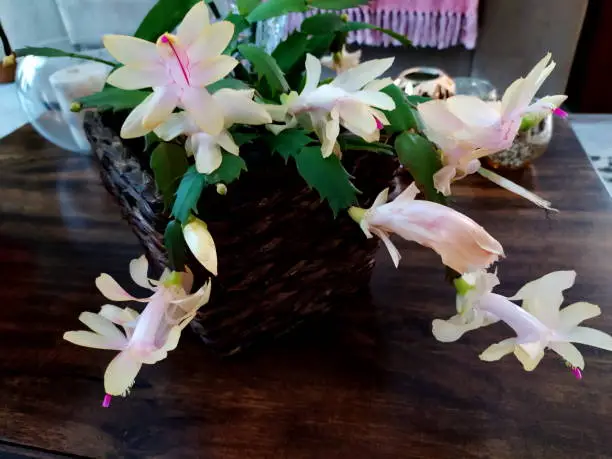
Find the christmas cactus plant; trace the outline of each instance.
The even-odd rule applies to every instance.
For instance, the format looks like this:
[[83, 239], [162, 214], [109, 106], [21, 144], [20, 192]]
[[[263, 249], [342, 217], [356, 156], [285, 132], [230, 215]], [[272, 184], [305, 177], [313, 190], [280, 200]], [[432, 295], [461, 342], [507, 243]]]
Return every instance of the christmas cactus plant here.
[[[208, 232], [205, 215], [196, 214], [201, 193], [210, 186], [220, 194], [232, 193], [232, 184], [250, 171], [240, 153], [255, 141], [270, 155], [280, 155], [330, 207], [329, 219], [347, 211], [366, 238], [380, 237], [397, 267], [401, 258], [390, 238], [392, 234], [433, 249], [456, 275], [457, 311], [449, 320], [433, 320], [433, 336], [443, 342], [455, 341], [467, 332], [501, 320], [517, 335], [490, 346], [479, 357], [488, 362], [513, 352], [527, 371], [535, 368], [547, 349], [553, 349], [579, 377], [585, 363], [572, 341], [612, 350], [612, 336], [578, 324], [601, 313], [597, 306], [580, 301], [561, 310], [562, 292], [574, 283], [574, 271], [556, 271], [526, 285], [511, 299], [491, 292], [500, 280], [487, 269], [505, 255], [501, 244], [476, 222], [447, 206], [446, 197], [452, 193], [452, 183], [476, 172], [550, 210], [550, 203], [481, 166], [478, 159], [509, 148], [517, 134], [551, 113], [565, 114], [558, 108], [566, 96], [548, 96], [534, 101], [535, 94], [555, 66], [547, 54], [527, 76], [512, 83], [500, 101], [490, 103], [471, 96], [454, 96], [442, 101], [404, 94], [385, 74], [393, 64], [393, 57], [360, 62], [360, 51], [348, 52], [345, 45], [348, 32], [372, 28], [408, 45], [404, 36], [365, 23], [349, 22], [340, 10], [364, 4], [366, 0], [239, 0], [236, 11], [221, 19], [215, 5], [193, 0], [159, 0], [132, 36], [106, 35], [103, 44], [116, 62], [97, 59], [113, 67], [102, 92], [76, 100], [72, 109], [131, 110], [120, 131], [123, 138], [145, 137], [152, 171], [170, 218], [164, 238], [171, 265], [159, 279], [148, 279], [148, 264], [144, 257], [130, 262], [130, 273], [137, 285], [154, 291], [150, 298], [138, 299], [128, 294], [109, 275], [101, 274], [95, 284], [110, 301], [138, 301], [147, 303], [142, 313], [105, 304], [98, 314], [84, 312], [79, 318], [91, 331], [68, 331], [63, 338], [78, 345], [120, 351], [105, 372], [106, 407], [112, 395], [126, 395], [143, 363], [154, 364], [176, 347], [182, 330], [208, 300], [218, 269], [215, 235]], [[355, 150], [395, 157], [415, 181], [390, 202], [388, 190], [382, 190], [370, 208], [359, 207], [360, 193], [343, 164], [343, 153]], [[269, 54], [252, 41], [257, 23], [292, 12], [304, 12], [315, 7], [330, 12], [312, 15]], [[193, 278], [184, 261], [187, 248], [210, 274], [211, 279], [191, 294]], [[45, 48], [23, 48], [16, 55], [91, 57]], [[337, 73], [332, 78], [322, 79], [322, 63]], [[521, 308], [510, 300], [522, 300]]]

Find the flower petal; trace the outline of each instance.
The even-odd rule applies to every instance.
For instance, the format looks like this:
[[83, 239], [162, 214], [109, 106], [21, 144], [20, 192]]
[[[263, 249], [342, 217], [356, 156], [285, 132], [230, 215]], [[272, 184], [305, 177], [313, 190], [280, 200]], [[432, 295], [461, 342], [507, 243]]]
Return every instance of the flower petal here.
[[441, 342], [453, 342], [458, 340], [465, 333], [491, 324], [493, 321], [486, 321], [482, 315], [476, 315], [472, 321], [466, 321], [462, 315], [456, 315], [447, 320], [435, 319], [432, 323], [432, 333], [437, 340]]
[[87, 311], [81, 313], [78, 319], [93, 331], [102, 336], [114, 342], [119, 342], [126, 341], [125, 335], [123, 335], [119, 329], [109, 320], [102, 316]]
[[104, 304], [101, 308], [99, 315], [118, 325], [124, 325], [137, 320], [140, 314], [134, 310], [130, 308], [120, 308], [114, 305], [108, 304]]
[[230, 133], [226, 130], [224, 130], [216, 137], [216, 141], [218, 145], [228, 152], [235, 155], [239, 155], [239, 148]]
[[142, 123], [143, 127], [150, 131], [154, 129], [167, 119], [176, 107], [179, 101], [178, 93], [171, 87], [166, 86], [164, 87], [158, 87], [154, 89], [153, 96], [148, 104], [148, 110], [143, 118]]
[[151, 290], [151, 284], [147, 276], [149, 264], [147, 259], [145, 255], [141, 255], [139, 258], [131, 260], [129, 266], [130, 275], [135, 283], [140, 286], [147, 289]]
[[571, 287], [575, 283], [576, 271], [560, 271], [552, 272], [523, 286], [510, 300], [522, 300], [522, 307], [547, 325], [553, 328], [558, 326], [559, 309], [563, 301], [563, 291]]
[[342, 73], [335, 78], [331, 84], [334, 86], [345, 89], [347, 91], [356, 91], [362, 88], [368, 83], [377, 78], [389, 69], [394, 61], [394, 57], [389, 58], [370, 60], [359, 65]]
[[165, 85], [169, 82], [165, 70], [161, 63], [153, 67], [137, 68], [129, 66], [123, 66], [113, 71], [107, 78], [107, 83], [118, 88], [128, 90], [132, 90]]
[[373, 133], [378, 133], [376, 119], [371, 115], [366, 106], [360, 103], [350, 102], [343, 102], [338, 105], [342, 125], [351, 132], [363, 138], [367, 141], [367, 137]]
[[132, 385], [142, 365], [140, 361], [135, 360], [128, 352], [123, 351], [118, 354], [110, 363], [107, 368], [104, 377], [104, 384], [105, 392], [113, 396], [126, 395], [128, 390]]
[[569, 331], [566, 335], [567, 341], [583, 344], [607, 350], [612, 352], [612, 336], [599, 330], [588, 327], [579, 326]]
[[204, 1], [199, 1], [189, 10], [177, 28], [177, 36], [182, 46], [189, 47], [204, 31], [204, 30], [210, 27], [210, 23], [208, 7]]
[[160, 61], [160, 56], [154, 43], [138, 38], [122, 35], [111, 35], [103, 35], [103, 43], [106, 48], [113, 57], [123, 64], [133, 66], [141, 66], [154, 65]]
[[548, 347], [554, 351], [573, 366], [584, 370], [585, 363], [582, 355], [578, 349], [572, 344], [567, 342], [551, 342]]
[[148, 302], [150, 298], [139, 299], [134, 297], [128, 293], [109, 275], [103, 272], [95, 281], [95, 285], [106, 298], [112, 301], [131, 301]]
[[559, 315], [559, 329], [563, 331], [568, 331], [584, 321], [599, 316], [601, 313], [601, 309], [597, 305], [586, 302], [576, 302], [560, 310]]
[[318, 59], [310, 54], [306, 55], [305, 65], [306, 73], [305, 80], [305, 84], [303, 89], [301, 95], [307, 94], [313, 91], [319, 85], [321, 73], [321, 65]]
[[203, 29], [201, 34], [197, 38], [188, 48], [187, 53], [191, 65], [196, 65], [217, 57], [227, 48], [234, 34], [234, 25], [227, 21], [219, 21]]
[[525, 371], [533, 371], [537, 366], [543, 357], [545, 352], [541, 349], [537, 354], [531, 355], [524, 349], [525, 345], [517, 345], [514, 349], [514, 354], [521, 364], [522, 364]]
[[516, 338], [509, 338], [497, 343], [493, 344], [483, 351], [479, 356], [480, 359], [487, 362], [500, 360], [503, 357], [513, 352], [516, 344]]
[[456, 175], [457, 171], [456, 167], [451, 165], [443, 167], [433, 174], [433, 178], [434, 188], [445, 196], [451, 196], [451, 184]]
[[252, 101], [252, 97], [253, 91], [240, 91], [228, 89], [222, 89], [213, 94], [214, 99], [223, 110], [225, 121], [225, 127], [227, 128], [234, 124], [238, 124], [259, 125], [268, 123], [272, 123], [272, 118], [265, 106]]
[[124, 336], [122, 341], [109, 339], [110, 338], [88, 331], [70, 331], [63, 334], [63, 339], [77, 345], [96, 349], [113, 350], [123, 350], [127, 345], [127, 340]]
[[393, 84], [393, 79], [389, 77], [385, 78], [379, 79], [374, 80], [364, 86], [363, 90], [370, 91], [379, 91], [384, 88], [392, 84]]
[[223, 78], [235, 68], [238, 62], [235, 58], [225, 55], [221, 55], [199, 63], [194, 67], [192, 67], [190, 78], [192, 85], [198, 87], [204, 87], [217, 81]]
[[144, 117], [148, 112], [150, 108], [149, 105], [153, 97], [153, 94], [151, 94], [132, 110], [125, 120], [121, 128], [120, 135], [122, 138], [127, 139], [140, 137], [145, 135], [151, 130], [144, 127], [143, 122]]
[[195, 125], [189, 121], [188, 116], [185, 112], [180, 112], [178, 113], [173, 113], [161, 124], [154, 129], [155, 134], [162, 139], [166, 141], [172, 140], [178, 136], [185, 133], [190, 133], [192, 125], [195, 127]]
[[211, 273], [216, 276], [217, 274], [217, 255], [214, 241], [204, 222], [194, 217], [188, 224], [183, 227], [183, 235], [187, 245], [199, 263]]
[[396, 106], [392, 98], [388, 95], [382, 92], [367, 90], [362, 90], [351, 94], [351, 98], [367, 105], [385, 110], [394, 110]]
[[208, 135], [203, 133], [193, 135], [189, 138], [190, 144], [189, 148], [193, 150], [196, 163], [196, 169], [199, 173], [208, 174], [219, 168], [222, 162], [222, 152], [214, 137]]
[[222, 107], [217, 104], [214, 99], [206, 89], [194, 88], [186, 88], [183, 93], [181, 100], [182, 104], [189, 113], [196, 125], [204, 132], [213, 136], [217, 135], [222, 131], [224, 124], [224, 120]]
[[200, 289], [194, 293], [186, 297], [179, 300], [173, 301], [172, 303], [180, 308], [184, 313], [188, 314], [192, 314], [196, 312], [199, 308], [205, 304], [207, 304], [210, 298], [211, 288], [211, 282], [207, 281]]
[[501, 117], [499, 112], [491, 105], [476, 96], [458, 95], [446, 99], [446, 104], [449, 111], [464, 123], [471, 126], [480, 127], [486, 127], [491, 126], [500, 121]]
[[399, 251], [390, 239], [387, 233], [378, 228], [374, 227], [370, 227], [369, 230], [381, 239], [388, 251], [390, 255], [394, 265], [397, 268], [399, 265], [399, 261], [401, 260], [401, 256]]

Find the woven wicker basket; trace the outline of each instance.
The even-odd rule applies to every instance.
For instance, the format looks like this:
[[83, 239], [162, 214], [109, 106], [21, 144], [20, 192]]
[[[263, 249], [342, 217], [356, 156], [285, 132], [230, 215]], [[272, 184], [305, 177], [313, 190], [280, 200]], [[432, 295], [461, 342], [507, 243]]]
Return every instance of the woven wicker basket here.
[[[221, 353], [231, 354], [262, 339], [284, 334], [308, 318], [327, 311], [344, 297], [367, 291], [377, 245], [377, 240], [367, 240], [354, 222], [343, 212], [335, 220], [327, 203], [321, 201], [317, 193], [309, 189], [292, 164], [286, 165], [280, 156], [258, 151], [255, 145], [251, 150], [243, 147], [241, 154], [250, 170], [229, 186], [227, 195], [220, 197], [211, 186], [202, 196], [200, 212], [215, 240], [219, 261], [219, 276], [214, 279], [211, 302], [203, 308], [192, 326], [203, 340]], [[141, 140], [124, 141], [116, 135], [124, 117], [114, 114], [89, 112], [85, 119], [86, 130], [99, 164], [102, 181], [119, 203], [123, 214], [144, 246], [150, 262], [160, 270], [167, 260], [163, 244], [163, 234], [168, 220], [151, 174]], [[348, 154], [344, 158], [345, 167], [355, 178], [355, 184], [363, 193], [360, 197], [360, 204], [369, 205], [380, 190], [392, 183], [397, 166], [395, 158], [371, 153]], [[190, 257], [188, 265], [202, 281], [204, 270]]]

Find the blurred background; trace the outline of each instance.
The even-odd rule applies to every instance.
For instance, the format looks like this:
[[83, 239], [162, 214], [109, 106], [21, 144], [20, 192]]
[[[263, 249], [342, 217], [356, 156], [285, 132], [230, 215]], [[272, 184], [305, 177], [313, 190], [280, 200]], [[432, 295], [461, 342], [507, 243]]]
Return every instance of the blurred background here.
[[[475, 22], [467, 27], [464, 21], [458, 40], [452, 43], [444, 43], [435, 39], [422, 41], [412, 48], [385, 47], [383, 43], [367, 46], [368, 39], [351, 45], [349, 49], [363, 48], [365, 59], [392, 55], [396, 57], [392, 77], [409, 67], [422, 66], [438, 67], [453, 77], [474, 77], [489, 80], [501, 96], [505, 87], [519, 75], [523, 75], [550, 50], [558, 66], [542, 87], [541, 94], [567, 93], [569, 97], [566, 108], [571, 114], [570, 119], [578, 136], [606, 185], [612, 185], [612, 115], [612, 92], [607, 84], [612, 67], [612, 0], [465, 0], [465, 4], [475, 10]], [[105, 33], [131, 34], [156, 0], [0, 0], [0, 21], [13, 48], [27, 46], [48, 46], [77, 51], [95, 50], [101, 47], [101, 36]], [[0, 138], [27, 122], [13, 84], [0, 85]], [[285, 24], [277, 24], [268, 29], [261, 38], [265, 42], [274, 43], [287, 33]], [[442, 9], [463, 2], [456, 0], [433, 0], [429, 2]], [[215, 2], [223, 15], [232, 8], [231, 0]], [[413, 17], [430, 20], [417, 11]], [[418, 30], [411, 30], [412, 34], [423, 33]], [[401, 6], [402, 2], [396, 0], [393, 4]], [[410, 24], [413, 29], [421, 26]]]

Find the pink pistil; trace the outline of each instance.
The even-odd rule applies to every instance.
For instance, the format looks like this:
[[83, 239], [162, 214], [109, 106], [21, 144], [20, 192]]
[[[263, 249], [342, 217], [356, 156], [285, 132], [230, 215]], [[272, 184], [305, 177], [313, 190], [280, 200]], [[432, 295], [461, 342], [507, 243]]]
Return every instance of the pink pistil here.
[[107, 408], [110, 406], [112, 396], [109, 394], [105, 394], [104, 399], [103, 397], [102, 407]]
[[378, 118], [374, 117], [376, 122], [376, 129], [379, 130], [383, 129], [384, 125], [383, 124]]
[[571, 368], [572, 373], [573, 373], [576, 378], [576, 379], [581, 380], [583, 376], [581, 371], [578, 367], [575, 367]]
[[553, 110], [553, 114], [559, 117], [564, 119], [568, 117], [568, 113], [562, 109], [560, 108], [556, 108], [554, 109]]
[[172, 42], [167, 36], [168, 35], [163, 35], [161, 38], [162, 43], [165, 43], [169, 45], [177, 60], [181, 70], [188, 85], [190, 84], [189, 79], [186, 68], [180, 58], [178, 53], [175, 48]]

